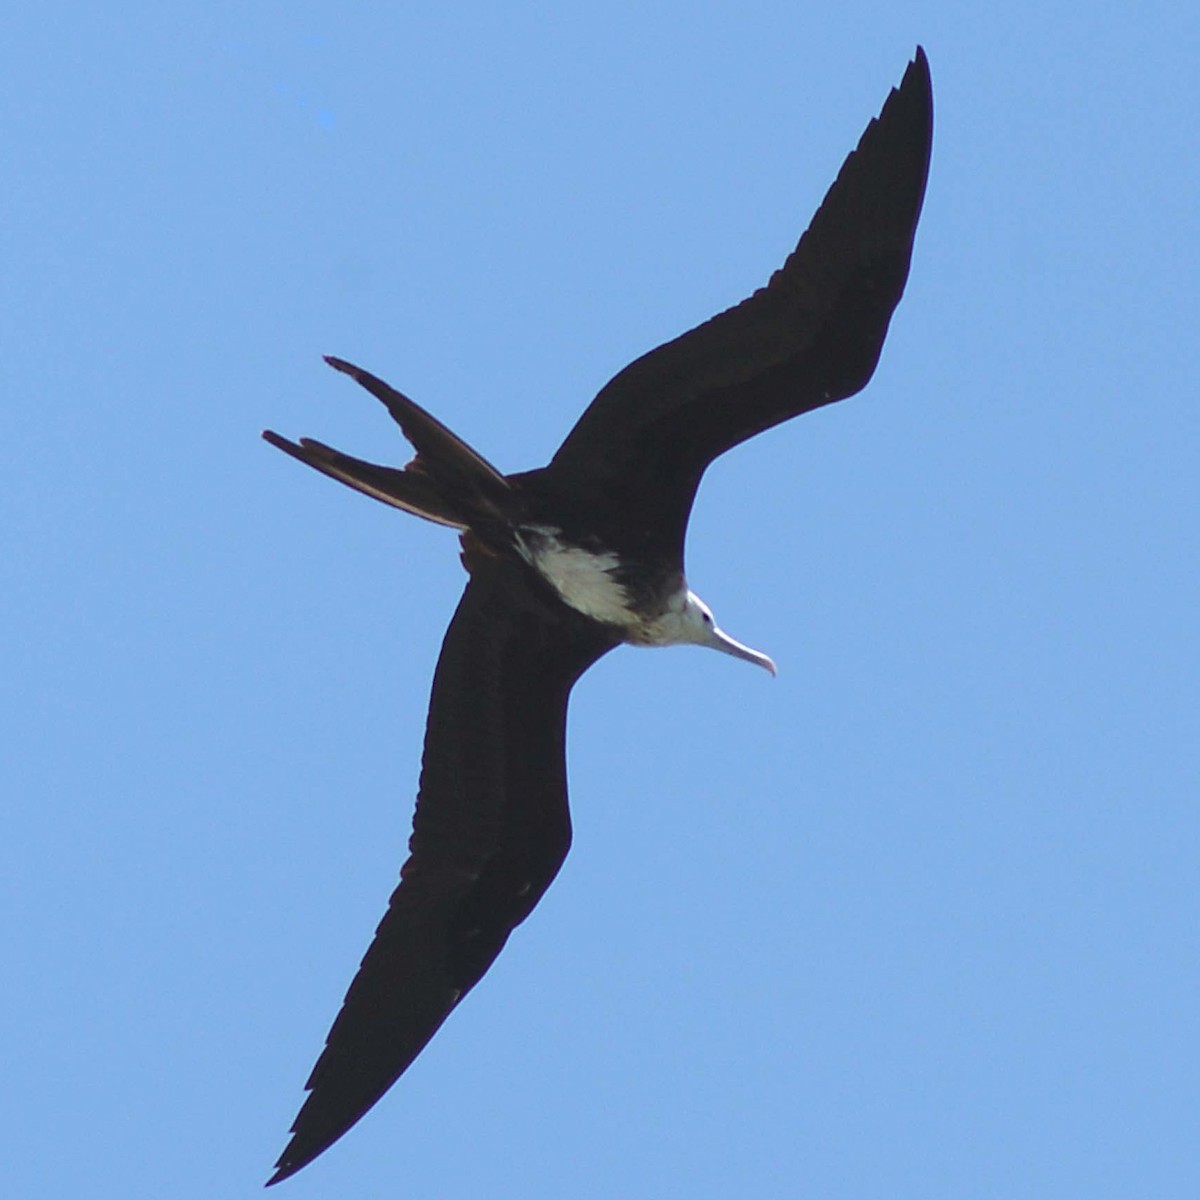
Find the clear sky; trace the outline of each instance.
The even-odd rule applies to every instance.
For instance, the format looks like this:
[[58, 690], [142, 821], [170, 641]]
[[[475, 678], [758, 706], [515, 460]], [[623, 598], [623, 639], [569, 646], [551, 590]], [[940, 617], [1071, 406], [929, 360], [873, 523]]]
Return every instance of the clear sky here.
[[409, 828], [429, 679], [462, 579], [453, 535], [353, 495], [264, 445], [264, 425], [399, 465], [409, 452], [378, 404], [321, 363], [323, 352], [356, 360], [414, 396], [505, 470], [541, 465], [602, 382], [633, 357], [748, 294], [781, 262], [919, 41], [929, 52], [937, 107], [932, 174], [909, 286], [868, 391], [768, 434], [723, 459], [706, 478], [690, 532], [688, 574], [729, 632], [775, 657], [779, 679], [701, 649], [613, 653], [576, 690], [568, 738], [576, 848], [542, 905], [401, 1083], [349, 1137], [277, 1192], [279, 1197], [952, 1199], [1200, 1196], [1198, 801], [1200, 430], [1195, 362], [1200, 329], [1200, 15], [1192, 3], [629, 3], [408, 5], [287, 3], [46, 4], [9, 11], [0, 32], [0, 387], [0, 743], [2, 758], [0, 1195], [14, 1199], [229, 1200], [260, 1195], [324, 1036], [393, 886]]

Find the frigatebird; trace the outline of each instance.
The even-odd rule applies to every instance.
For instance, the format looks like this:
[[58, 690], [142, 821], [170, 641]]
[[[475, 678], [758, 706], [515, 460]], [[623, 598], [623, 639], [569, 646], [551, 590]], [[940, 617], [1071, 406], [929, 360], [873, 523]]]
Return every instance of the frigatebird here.
[[631, 363], [598, 393], [545, 468], [505, 475], [418, 405], [373, 375], [339, 358], [326, 359], [381, 401], [417, 453], [404, 469], [373, 465], [306, 438], [296, 444], [268, 430], [265, 440], [319, 471], [389, 505], [459, 531], [468, 583], [445, 637], [433, 681], [409, 859], [307, 1083], [308, 1094], [270, 1184], [286, 1179], [318, 1156], [365, 1114], [400, 1076], [487, 969], [558, 873], [572, 840], [564, 766], [567, 697], [584, 670], [621, 643], [655, 646], [694, 642], [774, 670], [771, 659], [725, 635], [684, 577], [684, 538], [701, 475], [716, 456], [784, 420], [854, 394], [869, 382], [907, 279], [931, 152], [932, 101], [927, 59], [919, 46], [902, 79], [866, 129], [785, 265], [752, 297]]

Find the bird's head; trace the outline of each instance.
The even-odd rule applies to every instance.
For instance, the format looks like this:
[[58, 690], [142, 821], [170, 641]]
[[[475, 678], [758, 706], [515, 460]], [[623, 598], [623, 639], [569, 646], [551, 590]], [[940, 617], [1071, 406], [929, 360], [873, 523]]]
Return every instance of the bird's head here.
[[755, 664], [769, 671], [773, 677], [777, 674], [776, 666], [770, 657], [737, 641], [722, 631], [716, 623], [711, 610], [705, 602], [689, 589], [678, 617], [679, 641], [706, 646]]

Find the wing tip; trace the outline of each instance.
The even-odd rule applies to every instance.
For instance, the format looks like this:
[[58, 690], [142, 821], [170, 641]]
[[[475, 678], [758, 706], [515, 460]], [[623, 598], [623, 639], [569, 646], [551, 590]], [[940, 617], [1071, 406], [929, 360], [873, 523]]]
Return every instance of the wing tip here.
[[302, 1163], [285, 1165], [286, 1152], [275, 1164], [274, 1172], [264, 1185], [265, 1189], [271, 1187], [287, 1179], [306, 1164]]
[[897, 91], [917, 91], [925, 98], [925, 107], [929, 110], [928, 119], [932, 119], [932, 91], [931, 72], [928, 59], [923, 46], [918, 44]]
[[297, 1143], [300, 1139], [293, 1128], [293, 1136], [274, 1165], [274, 1172], [263, 1187], [271, 1187], [289, 1178], [310, 1164], [328, 1148], [336, 1138], [310, 1146], [306, 1149], [297, 1148]]

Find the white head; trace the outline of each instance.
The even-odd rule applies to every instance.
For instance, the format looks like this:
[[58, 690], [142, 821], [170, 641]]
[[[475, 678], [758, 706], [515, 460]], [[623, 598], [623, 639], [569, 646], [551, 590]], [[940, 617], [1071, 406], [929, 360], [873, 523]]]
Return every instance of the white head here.
[[677, 641], [710, 647], [760, 666], [769, 671], [774, 677], [777, 673], [776, 666], [770, 657], [731, 638], [717, 626], [710, 608], [694, 593], [689, 590], [686, 594], [682, 609], [678, 614]]

